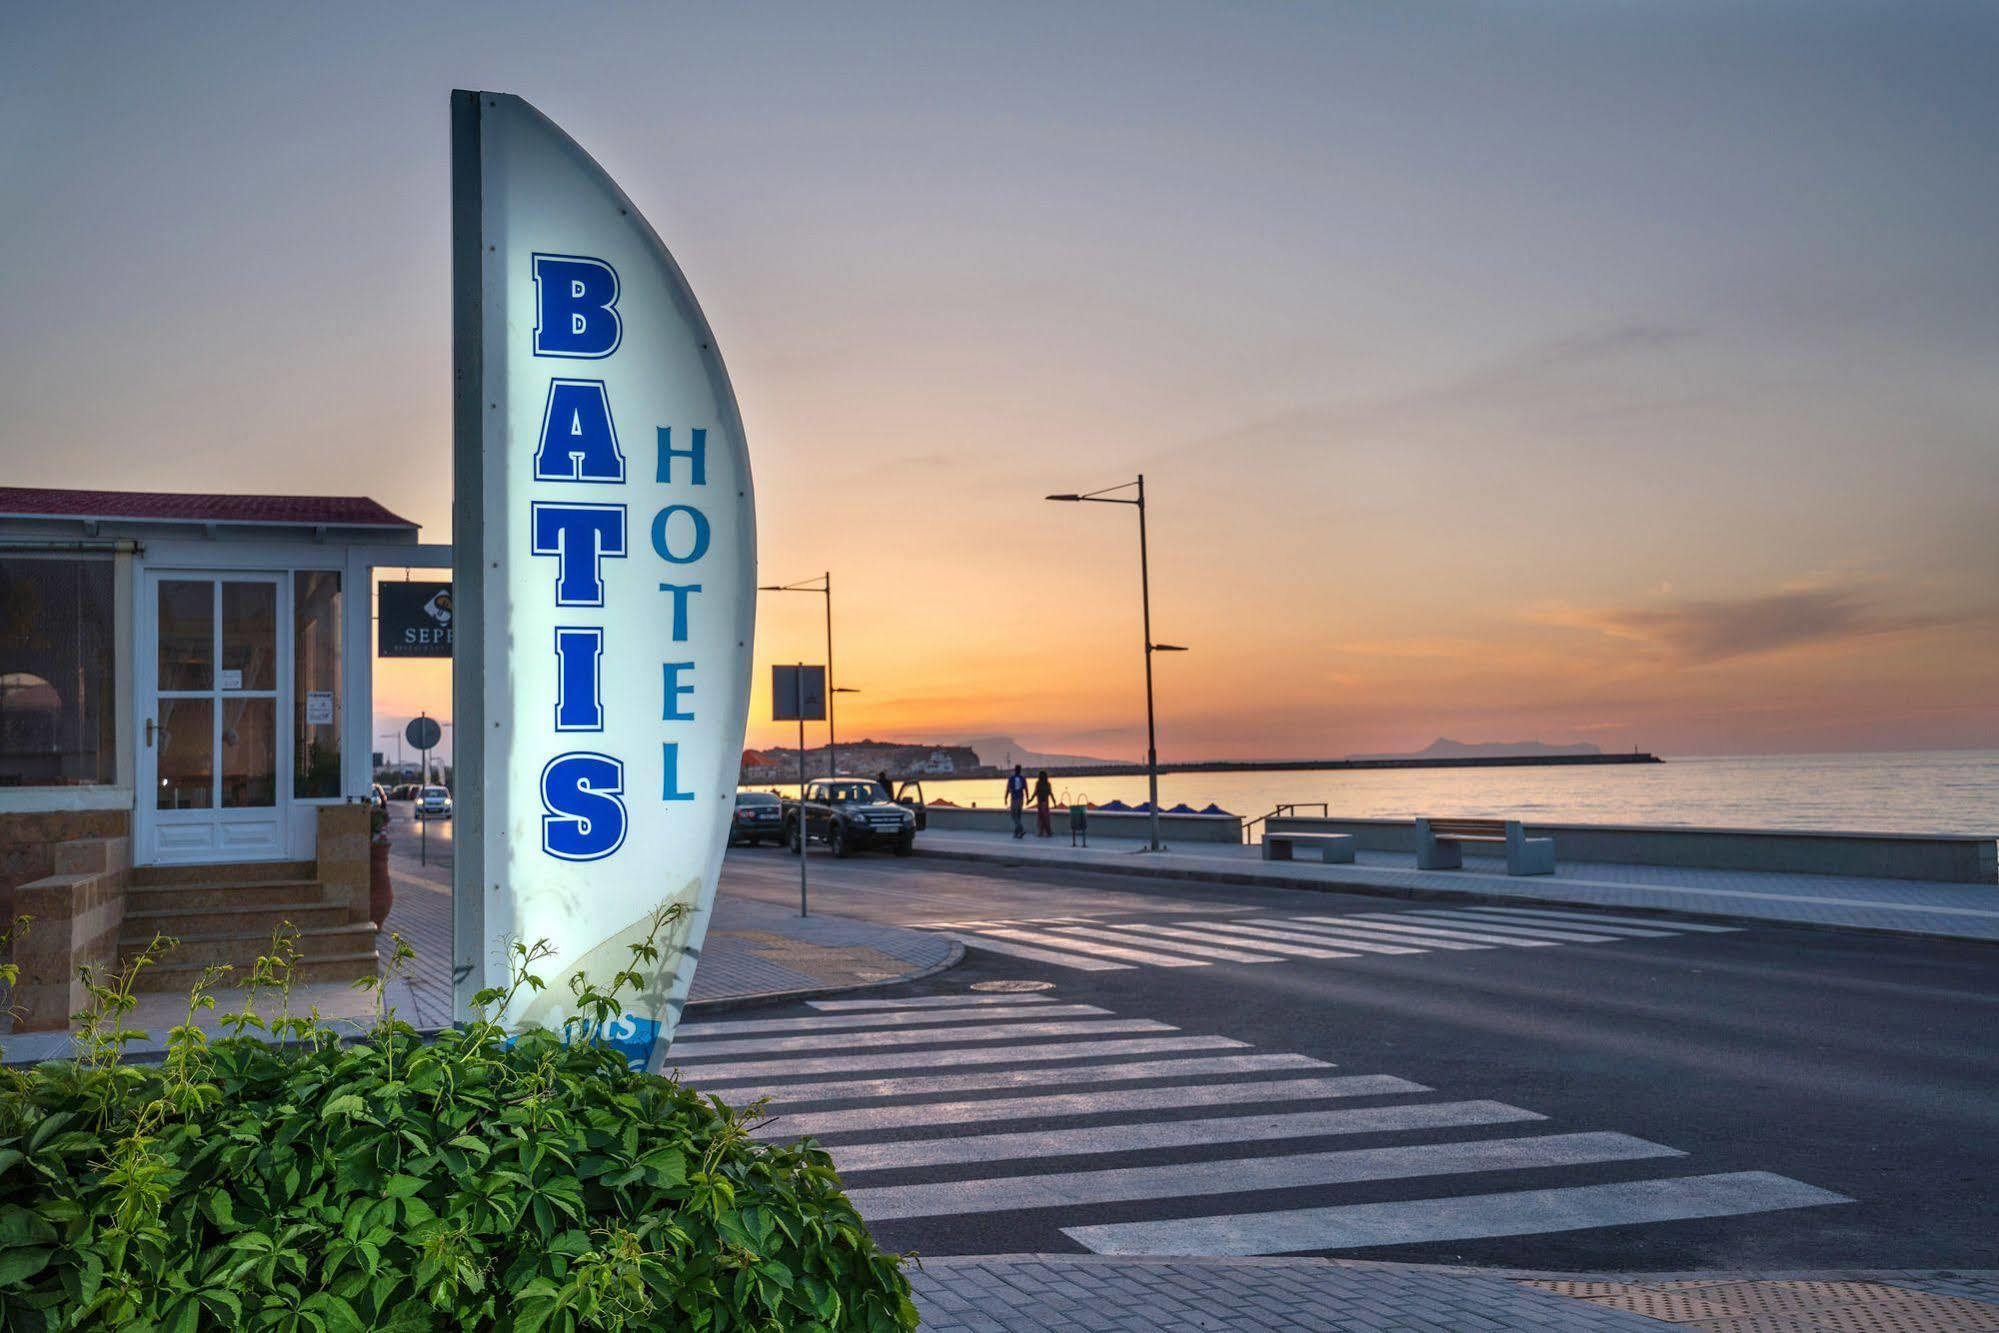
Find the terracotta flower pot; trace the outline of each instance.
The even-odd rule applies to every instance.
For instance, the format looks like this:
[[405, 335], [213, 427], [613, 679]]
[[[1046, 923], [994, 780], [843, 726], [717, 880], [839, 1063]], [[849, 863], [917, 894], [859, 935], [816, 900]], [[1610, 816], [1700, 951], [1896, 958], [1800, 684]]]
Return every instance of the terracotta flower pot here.
[[369, 907], [371, 920], [378, 929], [385, 922], [392, 908], [394, 895], [389, 870], [390, 843], [385, 839], [371, 842]]

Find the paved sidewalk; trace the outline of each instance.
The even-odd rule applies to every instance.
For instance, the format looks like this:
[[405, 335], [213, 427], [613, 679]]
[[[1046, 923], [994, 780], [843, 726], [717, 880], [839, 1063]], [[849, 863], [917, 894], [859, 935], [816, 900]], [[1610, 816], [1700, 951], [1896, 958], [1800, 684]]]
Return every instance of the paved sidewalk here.
[[1320, 1333], [1467, 1333], [1471, 1330], [1631, 1331], [1683, 1328], [1711, 1333], [1814, 1333], [1818, 1330], [1999, 1330], [1999, 1272], [1852, 1272], [1789, 1274], [1588, 1275], [1514, 1272], [1312, 1259], [1111, 1258], [1098, 1256], [1020, 1255], [932, 1259], [910, 1274], [917, 1303], [932, 1333], [1038, 1333], [1055, 1328], [1083, 1333], [1183, 1333], [1194, 1330], [1294, 1330]]
[[1999, 886], [1743, 871], [1724, 871], [1564, 861], [1554, 876], [1508, 877], [1500, 859], [1467, 856], [1465, 870], [1417, 871], [1406, 854], [1361, 852], [1355, 865], [1262, 861], [1256, 845], [1176, 843], [1163, 853], [1144, 853], [1137, 842], [1097, 839], [1087, 848], [1070, 848], [1065, 838], [1017, 840], [1006, 834], [931, 829], [918, 843], [918, 855], [1218, 882], [1373, 893], [1417, 899], [1487, 899], [1655, 911], [1720, 920], [1778, 922], [1905, 935], [1999, 942]]

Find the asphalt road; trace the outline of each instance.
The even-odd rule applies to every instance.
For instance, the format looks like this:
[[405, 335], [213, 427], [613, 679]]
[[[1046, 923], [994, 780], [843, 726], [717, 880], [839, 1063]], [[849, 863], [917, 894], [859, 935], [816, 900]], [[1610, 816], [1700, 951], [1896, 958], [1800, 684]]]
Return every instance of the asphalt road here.
[[[788, 1029], [691, 1026], [674, 1047], [690, 1080], [737, 1101], [776, 1088], [777, 1134], [799, 1125], [825, 1142], [883, 1242], [932, 1254], [1042, 1251], [1273, 1252], [1581, 1270], [1999, 1267], [1993, 1184], [1999, 1173], [1999, 949], [1782, 927], [1605, 936], [1601, 914], [1475, 915], [1455, 905], [867, 856], [839, 862], [817, 853], [811, 865], [814, 910], [907, 925], [954, 923], [971, 950], [960, 968], [880, 996], [966, 996], [982, 980], [1053, 982], [1027, 1005], [993, 1004], [1013, 1025], [936, 1020], [948, 1010], [794, 1005], [727, 1015], [738, 1023], [807, 1018]], [[797, 863], [780, 849], [737, 849], [726, 860], [722, 892], [796, 904]], [[825, 1089], [827, 1080], [916, 1079], [869, 1088]], [[1040, 1003], [1084, 1011], [1042, 1022], [1024, 1011]], [[1346, 957], [1258, 954], [1282, 944]], [[1194, 957], [1187, 945], [1256, 959]]]

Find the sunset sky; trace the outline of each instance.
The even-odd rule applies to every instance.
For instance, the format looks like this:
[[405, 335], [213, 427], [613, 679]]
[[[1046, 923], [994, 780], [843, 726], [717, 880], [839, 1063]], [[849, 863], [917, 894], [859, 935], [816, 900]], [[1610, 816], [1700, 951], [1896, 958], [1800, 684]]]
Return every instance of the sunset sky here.
[[[628, 5], [10, 5], [0, 12], [1, 480], [17, 485], [367, 494], [450, 538], [449, 89], [518, 91], [561, 123], [621, 181], [678, 256], [716, 329], [744, 412], [756, 473], [764, 581], [834, 577], [841, 735], [931, 741], [1003, 732], [1036, 748], [1133, 757], [1144, 748], [1136, 537], [1129, 511], [1041, 500], [1146, 474], [1151, 492], [1155, 634], [1193, 651], [1160, 661], [1161, 753], [1169, 758], [1319, 756], [1524, 737], [1680, 754], [1999, 746], [1999, 6], [1910, 3], [1573, 4]], [[761, 606], [753, 718], [768, 716], [767, 663], [823, 657], [820, 599], [785, 595]], [[420, 708], [449, 716], [448, 671], [380, 666], [382, 729]], [[752, 722], [751, 744], [781, 742], [788, 729]]]

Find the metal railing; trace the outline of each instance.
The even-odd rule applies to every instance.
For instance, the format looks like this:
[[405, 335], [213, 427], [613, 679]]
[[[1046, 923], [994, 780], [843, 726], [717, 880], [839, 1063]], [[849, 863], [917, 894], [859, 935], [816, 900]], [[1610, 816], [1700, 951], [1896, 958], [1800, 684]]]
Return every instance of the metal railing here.
[[1255, 843], [1256, 839], [1252, 834], [1253, 829], [1273, 818], [1291, 816], [1301, 809], [1316, 808], [1322, 818], [1329, 817], [1329, 808], [1326, 802], [1282, 803], [1266, 814], [1246, 822], [1243, 826], [1243, 841], [1246, 845]]

